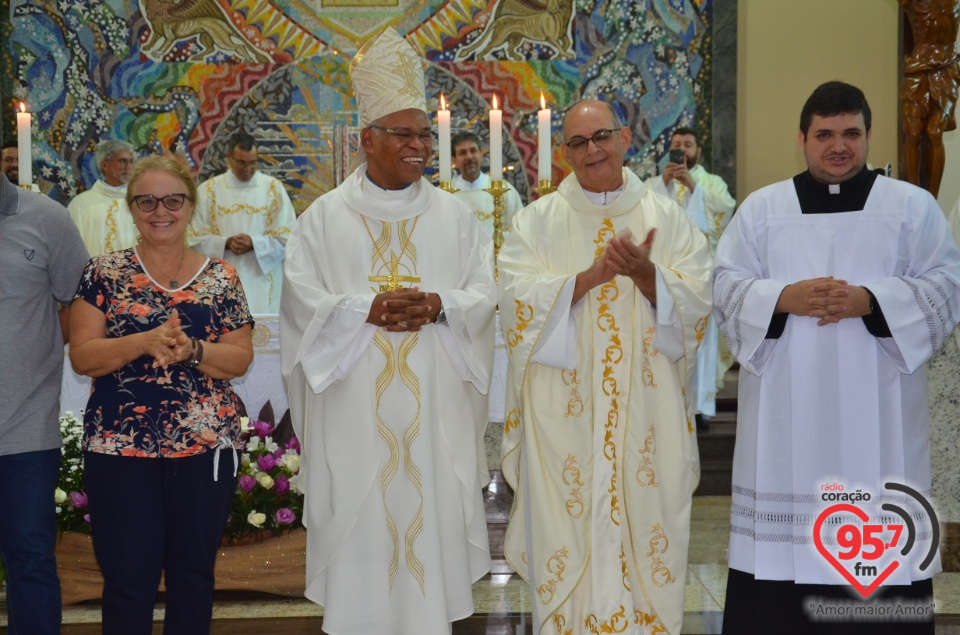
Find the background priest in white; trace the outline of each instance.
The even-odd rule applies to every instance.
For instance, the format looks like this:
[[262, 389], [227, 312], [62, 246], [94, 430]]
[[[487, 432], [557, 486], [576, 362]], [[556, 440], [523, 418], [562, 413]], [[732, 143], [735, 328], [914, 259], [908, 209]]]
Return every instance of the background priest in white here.
[[[673, 199], [684, 208], [694, 223], [706, 237], [713, 253], [723, 231], [732, 217], [736, 202], [729, 192], [727, 185], [720, 176], [708, 173], [700, 163], [702, 156], [702, 148], [699, 144], [694, 130], [687, 127], [679, 127], [672, 132], [670, 146], [671, 156], [675, 151], [683, 156], [681, 161], [670, 161], [665, 165], [662, 175], [647, 178], [646, 185], [653, 191]], [[711, 417], [716, 414], [716, 393], [722, 386], [724, 375], [733, 363], [733, 359], [722, 345], [715, 320], [710, 318], [698, 351], [696, 370], [693, 377], [692, 391], [699, 423], [700, 415]]]
[[118, 140], [108, 140], [100, 143], [96, 149], [96, 163], [103, 178], [97, 180], [90, 189], [76, 196], [69, 204], [67, 209], [92, 257], [130, 248], [136, 245], [140, 235], [126, 202], [127, 183], [131, 177], [134, 158], [132, 144]]
[[698, 481], [699, 464], [692, 408], [684, 394], [710, 304], [712, 261], [707, 241], [675, 202], [650, 192], [636, 175], [621, 166], [632, 135], [607, 103], [587, 100], [574, 106], [565, 117], [563, 154], [574, 169], [554, 193], [539, 199], [520, 212], [500, 254], [501, 315], [510, 355], [502, 471], [517, 496], [504, 544], [508, 561], [530, 582], [534, 632], [541, 635], [570, 632], [679, 633], [682, 624], [691, 498]]
[[258, 170], [258, 154], [254, 137], [243, 131], [237, 131], [229, 137], [228, 171], [205, 182], [200, 186], [196, 210], [188, 236], [188, 243], [206, 256], [224, 259], [232, 264], [239, 274], [251, 312], [255, 314], [276, 314], [279, 310], [282, 280], [282, 265], [286, 243], [297, 216], [281, 181]]
[[[892, 516], [879, 506], [893, 494], [885, 489], [886, 482], [903, 483], [929, 497], [931, 487], [929, 423], [925, 364], [952, 331], [960, 314], [960, 258], [935, 199], [926, 191], [866, 169], [872, 115], [863, 92], [847, 83], [829, 82], [816, 88], [802, 109], [798, 138], [808, 170], [791, 179], [768, 186], [747, 197], [719, 243], [714, 294], [718, 322], [740, 364], [738, 425], [734, 463], [728, 585], [723, 629], [725, 633], [765, 632], [773, 623], [781, 633], [934, 633], [933, 615], [926, 624], [840, 622], [832, 626], [807, 614], [807, 595], [850, 602], [848, 583], [814, 547], [814, 521], [831, 503], [823, 501], [824, 485], [838, 483], [847, 492], [870, 493], [870, 501], [856, 503], [876, 524]], [[919, 567], [931, 548], [931, 518], [911, 497], [897, 502], [911, 514], [916, 527], [916, 544], [869, 601], [895, 596], [932, 604], [932, 576], [940, 570], [939, 556], [923, 571]], [[835, 545], [838, 523], [827, 523], [823, 542]], [[880, 572], [886, 568], [887, 560], [873, 560]], [[885, 553], [899, 557], [901, 543]], [[860, 578], [866, 588], [874, 579]]]
[[[482, 172], [483, 156], [478, 135], [471, 132], [460, 132], [453, 136], [451, 143], [453, 161], [458, 171], [452, 182], [453, 186], [459, 190], [455, 195], [473, 211], [491, 237], [494, 231], [494, 203], [492, 195], [484, 190], [491, 188], [491, 175]], [[514, 216], [523, 206], [519, 193], [508, 181], [504, 180], [507, 189], [503, 198], [504, 209], [503, 228], [505, 237]]]
[[391, 28], [359, 50], [350, 67], [362, 126], [359, 165], [340, 186], [318, 199], [301, 216], [288, 244], [281, 312], [282, 363], [294, 425], [303, 445], [304, 464], [300, 482], [306, 496], [305, 521], [308, 531], [306, 596], [324, 607], [324, 630], [332, 635], [449, 634], [452, 622], [473, 613], [472, 584], [490, 569], [490, 557], [481, 488], [489, 479], [483, 442], [494, 341], [495, 290], [492, 243], [467, 206], [421, 177], [433, 154], [433, 134], [426, 114], [422, 61], [408, 42]]

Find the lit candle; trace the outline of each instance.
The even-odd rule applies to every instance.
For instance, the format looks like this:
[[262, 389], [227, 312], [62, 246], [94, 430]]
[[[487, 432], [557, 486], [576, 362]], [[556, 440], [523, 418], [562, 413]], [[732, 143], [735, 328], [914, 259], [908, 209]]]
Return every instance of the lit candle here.
[[439, 143], [439, 171], [441, 183], [451, 181], [451, 137], [450, 118], [451, 114], [446, 104], [444, 96], [440, 96], [440, 109], [438, 113]]
[[552, 161], [551, 110], [546, 108], [544, 95], [541, 91], [541, 108], [538, 112], [538, 177], [540, 181], [551, 180], [552, 176]]
[[490, 140], [490, 178], [495, 181], [503, 179], [502, 148], [502, 111], [498, 109], [498, 104], [496, 94], [493, 97], [489, 120]]
[[25, 103], [21, 102], [20, 106], [21, 112], [17, 113], [18, 149], [18, 153], [19, 185], [30, 185], [32, 182], [32, 157], [31, 134], [32, 114], [26, 111]]

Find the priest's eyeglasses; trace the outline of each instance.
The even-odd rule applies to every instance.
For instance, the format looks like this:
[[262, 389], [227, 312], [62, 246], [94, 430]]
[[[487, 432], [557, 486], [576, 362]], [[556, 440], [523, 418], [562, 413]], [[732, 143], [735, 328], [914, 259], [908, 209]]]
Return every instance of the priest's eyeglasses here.
[[160, 203], [169, 211], [177, 211], [181, 209], [187, 197], [186, 193], [173, 193], [160, 197], [150, 194], [138, 195], [134, 196], [133, 199], [139, 210], [144, 213], [151, 213], [155, 211]]
[[591, 140], [597, 145], [602, 145], [609, 141], [612, 137], [614, 132], [618, 131], [622, 128], [616, 128], [614, 129], [601, 129], [597, 131], [590, 137], [576, 136], [564, 143], [572, 150], [582, 150], [586, 148]]
[[418, 137], [421, 142], [425, 144], [431, 144], [437, 139], [437, 133], [431, 130], [429, 131], [425, 130], [418, 132], [409, 128], [387, 128], [375, 125], [370, 125], [369, 128], [376, 129], [392, 135], [405, 142], [411, 141], [414, 137]]

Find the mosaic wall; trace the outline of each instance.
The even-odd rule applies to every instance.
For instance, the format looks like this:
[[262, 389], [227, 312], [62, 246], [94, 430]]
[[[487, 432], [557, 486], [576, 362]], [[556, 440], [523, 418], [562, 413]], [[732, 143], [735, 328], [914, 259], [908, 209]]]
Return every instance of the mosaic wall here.
[[641, 175], [654, 173], [670, 131], [681, 124], [699, 129], [709, 157], [711, 121], [711, 55], [713, 0], [138, 0], [2, 0], [3, 65], [10, 69], [1, 83], [5, 139], [10, 135], [14, 103], [23, 99], [34, 114], [34, 174], [42, 190], [65, 202], [97, 179], [92, 150], [100, 140], [122, 137], [144, 152], [182, 152], [202, 180], [225, 169], [226, 137], [240, 126], [257, 136], [264, 170], [284, 180], [298, 211], [334, 186], [344, 155], [356, 138], [356, 121], [348, 78], [348, 61], [360, 44], [385, 25], [392, 25], [422, 52], [427, 62], [428, 97], [435, 108], [441, 92], [451, 104], [453, 127], [472, 129], [487, 139], [486, 116], [494, 93], [503, 104], [506, 175], [527, 200], [536, 178], [536, 116], [541, 91], [554, 113], [554, 182], [568, 172], [558, 149], [563, 111], [578, 99], [591, 96], [613, 102], [635, 135], [629, 163]]

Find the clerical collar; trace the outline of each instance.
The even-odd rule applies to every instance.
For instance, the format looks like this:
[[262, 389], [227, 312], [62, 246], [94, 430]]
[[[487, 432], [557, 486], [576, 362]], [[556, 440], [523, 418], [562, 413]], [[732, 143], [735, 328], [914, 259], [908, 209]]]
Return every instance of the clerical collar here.
[[260, 172], [256, 171], [250, 179], [246, 181], [242, 181], [236, 177], [232, 170], [229, 170], [225, 173], [227, 181], [226, 185], [229, 187], [254, 187], [257, 183]]
[[864, 167], [861, 172], [852, 178], [837, 185], [832, 185], [819, 182], [815, 180], [808, 170], [798, 175], [793, 178], [802, 213], [807, 214], [859, 211], [863, 210], [872, 188], [876, 180], [878, 173]]
[[389, 193], [392, 192], [399, 192], [405, 190], [410, 187], [414, 183], [410, 183], [401, 188], [397, 190], [390, 190], [383, 187], [375, 181], [369, 176], [369, 171], [365, 171], [366, 180], [368, 181], [381, 191]]
[[620, 187], [615, 190], [607, 192], [594, 192], [583, 189], [583, 193], [590, 203], [596, 206], [606, 206], [614, 203], [624, 191], [626, 187], [626, 183], [625, 181], [621, 183]]

